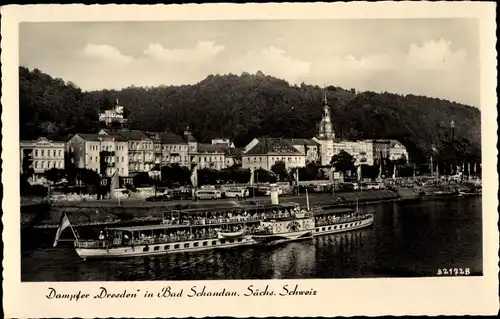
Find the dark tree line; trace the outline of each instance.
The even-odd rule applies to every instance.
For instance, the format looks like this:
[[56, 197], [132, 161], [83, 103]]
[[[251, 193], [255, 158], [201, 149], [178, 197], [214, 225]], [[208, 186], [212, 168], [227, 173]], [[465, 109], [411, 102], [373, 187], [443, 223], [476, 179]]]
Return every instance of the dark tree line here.
[[[186, 124], [191, 127], [196, 138], [203, 143], [217, 137], [231, 137], [237, 146], [243, 146], [256, 136], [315, 137], [322, 112], [323, 88], [304, 84], [293, 86], [285, 81], [261, 74], [253, 75], [246, 73], [240, 75], [211, 75], [195, 85], [149, 87], [131, 87], [120, 90], [104, 90], [84, 93], [74, 85], [51, 77], [36, 69], [31, 71], [20, 66], [20, 133], [22, 139], [33, 139], [43, 135], [53, 139], [63, 139], [75, 132], [95, 132], [98, 127], [98, 111], [110, 107], [118, 97], [121, 105], [125, 106], [130, 128], [154, 131], [168, 130], [181, 135]], [[432, 144], [439, 145], [450, 139], [449, 123], [452, 119], [456, 122], [455, 140], [464, 146], [460, 151], [460, 156], [480, 158], [480, 111], [476, 108], [440, 99], [411, 95], [401, 95], [388, 93], [358, 92], [331, 86], [327, 88], [327, 95], [337, 136], [351, 139], [384, 138], [397, 139], [407, 147], [412, 160], [422, 164], [430, 158]]]

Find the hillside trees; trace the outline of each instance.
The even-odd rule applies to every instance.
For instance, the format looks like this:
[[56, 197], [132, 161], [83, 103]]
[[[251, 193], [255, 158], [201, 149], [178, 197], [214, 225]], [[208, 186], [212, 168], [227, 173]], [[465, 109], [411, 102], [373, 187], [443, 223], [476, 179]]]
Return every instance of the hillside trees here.
[[[245, 145], [256, 136], [310, 138], [316, 135], [322, 112], [323, 89], [317, 86], [302, 84], [298, 86], [291, 85], [285, 81], [261, 73], [257, 75], [211, 75], [194, 85], [148, 87], [130, 87], [120, 90], [103, 90], [91, 92], [84, 92], [72, 84], [53, 78], [37, 69], [31, 71], [21, 66], [19, 70], [20, 132], [22, 139], [34, 139], [40, 136], [45, 136], [51, 139], [64, 139], [70, 134], [77, 132], [95, 132], [99, 126], [98, 119], [98, 110], [107, 107], [118, 98], [121, 105], [125, 106], [130, 128], [152, 131], [170, 131], [180, 135], [188, 124], [199, 142], [209, 142], [212, 138], [225, 137], [232, 138], [237, 147]], [[453, 119], [456, 123], [455, 140], [465, 147], [458, 148], [459, 156], [479, 160], [481, 140], [480, 111], [476, 108], [440, 99], [413, 95], [401, 95], [389, 93], [362, 92], [331, 86], [326, 89], [336, 136], [348, 139], [369, 139], [374, 138], [397, 139], [407, 147], [410, 158], [418, 163], [425, 163], [430, 158], [432, 144], [439, 145], [450, 139], [449, 123]]]

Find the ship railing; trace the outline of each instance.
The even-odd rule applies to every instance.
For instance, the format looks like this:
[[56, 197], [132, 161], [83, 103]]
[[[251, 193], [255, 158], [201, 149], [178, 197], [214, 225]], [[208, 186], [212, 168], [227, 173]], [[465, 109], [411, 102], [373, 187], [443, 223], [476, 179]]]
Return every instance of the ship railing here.
[[356, 217], [340, 218], [329, 220], [320, 221], [316, 221], [316, 225], [319, 226], [326, 226], [334, 224], [339, 224], [353, 222], [363, 220], [365, 220], [371, 216], [367, 214], [367, 215]]
[[106, 248], [111, 243], [107, 240], [77, 240], [79, 241], [75, 241], [75, 247], [80, 248], [92, 249], [99, 248]]
[[[191, 236], [187, 236], [179, 235], [171, 237], [170, 236], [157, 238], [138, 239], [131, 241], [128, 245], [134, 244], [135, 245], [148, 245], [163, 244], [181, 242], [194, 240], [215, 239], [218, 237], [216, 233], [212, 233], [214, 234], [210, 234]], [[127, 245], [127, 243], [124, 244]]]

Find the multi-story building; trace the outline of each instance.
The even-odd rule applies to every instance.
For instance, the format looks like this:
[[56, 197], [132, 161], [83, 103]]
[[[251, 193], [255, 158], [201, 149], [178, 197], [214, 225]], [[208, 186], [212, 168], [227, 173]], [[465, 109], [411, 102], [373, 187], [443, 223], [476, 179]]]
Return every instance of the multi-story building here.
[[190, 167], [189, 160], [189, 146], [187, 142], [180, 136], [170, 132], [162, 132], [158, 133], [161, 141], [161, 146], [162, 156], [161, 165], [163, 166], [173, 164], [177, 164], [183, 166]]
[[128, 163], [129, 175], [134, 175], [140, 172], [149, 172], [155, 165], [156, 158], [155, 155], [154, 143], [153, 139], [143, 132], [138, 130], [125, 130], [114, 131], [110, 130], [102, 130], [98, 133], [101, 135], [107, 135], [111, 137], [120, 138], [128, 142]]
[[122, 124], [126, 123], [126, 120], [124, 116], [124, 107], [120, 105], [119, 106], [118, 98], [115, 105], [111, 108], [99, 113], [99, 122], [103, 122], [107, 125], [109, 125], [113, 123], [118, 123]]
[[334, 154], [338, 154], [343, 150], [353, 156], [355, 160], [355, 165], [374, 165], [375, 160], [373, 144], [371, 140], [350, 141], [346, 140], [341, 140], [334, 142]]
[[71, 163], [77, 168], [88, 169], [93, 170], [99, 174], [111, 177], [116, 171], [120, 177], [127, 177], [129, 173], [128, 144], [126, 140], [119, 136], [112, 136], [104, 134], [87, 134], [77, 133], [67, 142], [67, 151], [69, 155]]
[[229, 138], [215, 138], [217, 139], [212, 139], [211, 143], [213, 144], [211, 145], [216, 145], [230, 147], [234, 148], [234, 145]]
[[403, 144], [396, 140], [388, 140], [390, 141], [389, 152], [389, 158], [392, 160], [397, 160], [401, 158], [405, 158], [408, 162], [410, 160], [409, 155], [406, 148]]
[[29, 183], [42, 184], [47, 182], [44, 176], [44, 173], [51, 168], [64, 169], [65, 167], [65, 142], [51, 141], [43, 137], [36, 140], [24, 141], [20, 141], [21, 173], [33, 173], [33, 175], [29, 177]]
[[261, 168], [269, 171], [275, 163], [281, 161], [285, 163], [285, 167], [288, 169], [295, 167], [305, 167], [306, 163], [306, 157], [305, 153], [298, 150], [289, 143], [286, 139], [278, 138], [254, 138], [244, 149], [242, 156], [242, 169], [257, 169]]
[[311, 139], [295, 138], [291, 139], [286, 140], [294, 147], [299, 151], [304, 153], [306, 157], [306, 163], [314, 163], [318, 162], [320, 158], [319, 154], [319, 150], [320, 144], [315, 141]]
[[225, 154], [224, 150], [216, 145], [210, 144], [199, 143], [197, 149], [197, 153], [189, 153], [195, 156], [195, 162], [200, 170], [201, 169], [205, 168], [219, 170], [226, 168], [225, 158]]

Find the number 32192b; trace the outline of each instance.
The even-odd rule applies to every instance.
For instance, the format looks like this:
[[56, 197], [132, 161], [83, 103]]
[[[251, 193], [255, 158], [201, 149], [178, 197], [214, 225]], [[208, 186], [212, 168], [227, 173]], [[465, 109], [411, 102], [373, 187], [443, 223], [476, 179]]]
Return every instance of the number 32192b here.
[[439, 268], [437, 271], [437, 275], [440, 276], [465, 276], [470, 275], [470, 268]]

